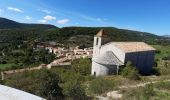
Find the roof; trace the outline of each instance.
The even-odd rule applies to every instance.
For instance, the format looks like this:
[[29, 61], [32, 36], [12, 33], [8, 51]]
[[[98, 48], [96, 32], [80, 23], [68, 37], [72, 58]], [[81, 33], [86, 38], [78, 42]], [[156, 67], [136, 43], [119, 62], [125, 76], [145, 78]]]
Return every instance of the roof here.
[[116, 47], [124, 51], [125, 52], [133, 52], [146, 51], [152, 51], [156, 50], [156, 49], [147, 44], [143, 42], [112, 42]]
[[94, 62], [105, 65], [123, 65], [123, 63], [116, 57], [112, 51], [107, 51], [107, 52], [98, 56], [94, 58], [93, 59]]
[[9, 87], [8, 86], [0, 85], [0, 100], [46, 100], [42, 98], [37, 96], [23, 91]]
[[102, 29], [95, 35], [98, 37], [102, 37], [106, 36], [106, 31], [105, 33], [104, 29]]

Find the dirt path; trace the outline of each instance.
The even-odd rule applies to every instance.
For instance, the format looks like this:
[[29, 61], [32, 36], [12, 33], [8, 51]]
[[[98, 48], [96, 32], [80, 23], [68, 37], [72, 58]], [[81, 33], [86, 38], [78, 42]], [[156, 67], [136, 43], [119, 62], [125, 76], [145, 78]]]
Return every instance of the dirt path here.
[[[119, 99], [122, 98], [123, 95], [120, 93], [120, 90], [116, 90], [116, 91], [111, 91], [107, 93], [107, 97], [97, 96], [97, 97], [101, 97], [99, 98], [100, 100], [110, 100], [109, 98], [112, 98], [112, 99]], [[118, 87], [119, 89], [127, 89], [127, 88], [137, 88], [137, 87], [143, 87], [149, 84], [152, 84], [153, 83], [161, 82], [161, 81], [152, 81], [152, 82], [145, 82], [145, 83], [140, 83], [135, 85], [120, 86], [120, 87]], [[163, 82], [170, 82], [170, 79], [169, 80], [164, 80]], [[102, 99], [101, 98], [102, 98]], [[104, 99], [103, 99], [104, 98]]]

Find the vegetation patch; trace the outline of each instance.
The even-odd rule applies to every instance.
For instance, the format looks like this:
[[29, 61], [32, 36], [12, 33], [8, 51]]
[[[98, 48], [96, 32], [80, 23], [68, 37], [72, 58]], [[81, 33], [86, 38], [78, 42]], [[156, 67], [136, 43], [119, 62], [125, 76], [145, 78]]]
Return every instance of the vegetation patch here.
[[139, 80], [140, 78], [138, 71], [134, 66], [132, 66], [131, 62], [127, 62], [127, 63], [123, 69], [122, 68], [121, 74], [122, 76], [133, 80]]
[[72, 69], [77, 72], [81, 74], [82, 75], [89, 75], [91, 72], [91, 60], [88, 58], [79, 58], [81, 59], [77, 59], [73, 61], [72, 62]]
[[154, 83], [152, 83], [147, 85], [143, 87], [134, 88], [130, 88], [122, 90], [123, 95], [123, 99], [130, 100], [137, 100], [135, 99], [142, 100], [161, 100], [159, 99], [164, 100], [169, 100], [170, 98], [170, 91], [169, 93], [170, 84], [169, 86], [170, 82], [159, 82], [157, 83], [152, 84]]
[[100, 94], [105, 93], [112, 90], [116, 88], [116, 82], [112, 81], [113, 80], [106, 79], [102, 77], [101, 77], [94, 79], [90, 84], [89, 89], [92, 93], [96, 94]]

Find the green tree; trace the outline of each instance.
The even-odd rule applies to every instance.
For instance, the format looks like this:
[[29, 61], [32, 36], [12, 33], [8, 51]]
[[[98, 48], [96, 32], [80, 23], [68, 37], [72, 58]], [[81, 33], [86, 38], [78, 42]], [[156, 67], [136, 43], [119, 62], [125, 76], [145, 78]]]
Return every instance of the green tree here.
[[63, 98], [64, 96], [62, 92], [62, 89], [59, 85], [59, 80], [60, 80], [58, 75], [57, 74], [45, 69], [44, 70], [41, 74], [40, 77], [40, 83], [41, 83], [40, 87], [41, 93], [42, 95], [47, 97], [47, 99], [52, 100], [57, 100]]
[[87, 58], [82, 58], [72, 61], [72, 66], [73, 70], [74, 70], [82, 75], [86, 75], [90, 74], [91, 66], [91, 60]]

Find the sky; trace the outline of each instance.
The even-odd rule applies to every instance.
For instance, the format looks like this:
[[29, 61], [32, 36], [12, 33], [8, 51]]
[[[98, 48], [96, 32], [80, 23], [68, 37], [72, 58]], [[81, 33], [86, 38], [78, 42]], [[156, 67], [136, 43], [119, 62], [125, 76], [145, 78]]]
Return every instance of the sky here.
[[153, 33], [159, 35], [170, 35], [170, 0], [0, 0], [0, 17], [4, 17], [10, 19], [20, 22], [25, 23], [33, 23], [52, 24], [58, 27], [76, 26], [99, 27], [115, 27], [123, 29], [135, 30], [140, 31]]

